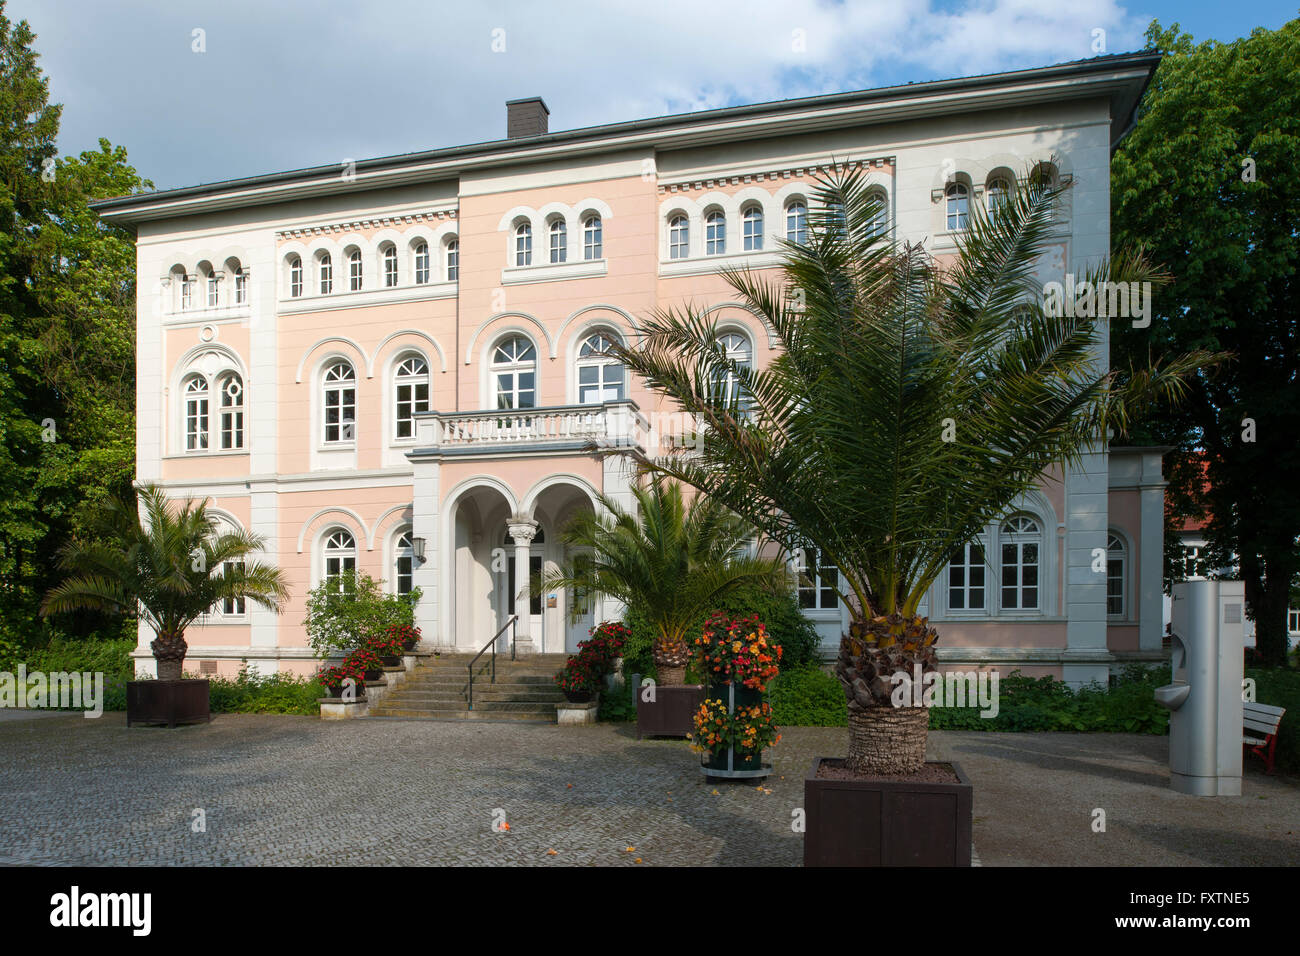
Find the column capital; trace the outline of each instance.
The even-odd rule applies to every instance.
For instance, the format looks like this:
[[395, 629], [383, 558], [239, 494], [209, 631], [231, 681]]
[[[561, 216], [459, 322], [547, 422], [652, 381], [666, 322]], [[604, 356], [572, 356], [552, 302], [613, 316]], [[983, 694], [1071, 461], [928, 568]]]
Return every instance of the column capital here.
[[512, 516], [507, 522], [508, 532], [517, 546], [529, 545], [536, 535], [539, 527], [538, 522], [529, 518], [518, 516]]

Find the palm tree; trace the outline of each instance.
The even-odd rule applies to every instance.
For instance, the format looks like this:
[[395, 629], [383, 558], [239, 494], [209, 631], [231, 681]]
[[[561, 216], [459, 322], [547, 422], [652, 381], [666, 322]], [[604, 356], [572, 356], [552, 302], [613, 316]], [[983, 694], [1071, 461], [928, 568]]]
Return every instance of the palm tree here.
[[[779, 336], [781, 352], [764, 370], [728, 357], [709, 312], [693, 306], [656, 312], [646, 321], [639, 344], [615, 348], [616, 357], [699, 420], [702, 437], [693, 453], [670, 452], [642, 463], [695, 489], [744, 518], [792, 552], [811, 545], [836, 567], [851, 621], [835, 666], [846, 695], [850, 733], [847, 765], [858, 772], [912, 773], [923, 765], [928, 721], [924, 708], [892, 707], [893, 673], [934, 670], [936, 632], [916, 609], [954, 553], [1035, 484], [1053, 463], [1076, 462], [1112, 428], [1122, 430], [1131, 409], [1150, 401], [1180, 397], [1183, 377], [1216, 358], [1200, 353], [1138, 370], [1104, 371], [1105, 330], [1095, 318], [1059, 315], [1046, 298], [1034, 269], [1051, 240], [1052, 210], [1064, 187], [1029, 176], [992, 218], [977, 210], [952, 262], [940, 265], [919, 245], [895, 243], [879, 229], [881, 207], [857, 172], [821, 178], [806, 244], [784, 243], [783, 282], [729, 269], [723, 275], [740, 300]], [[1119, 255], [1082, 278], [1162, 282], [1140, 253]]]
[[580, 512], [562, 528], [561, 539], [578, 553], [566, 566], [543, 577], [543, 588], [569, 588], [578, 593], [601, 593], [642, 611], [656, 633], [652, 651], [662, 685], [682, 685], [690, 652], [687, 637], [730, 591], [749, 583], [786, 584], [787, 572], [779, 557], [751, 556], [747, 547], [756, 534], [752, 525], [711, 500], [696, 495], [688, 505], [680, 485], [653, 479], [646, 487], [632, 487], [637, 509], [630, 512], [609, 496], [599, 495], [596, 502], [605, 513]]
[[94, 511], [85, 540], [72, 540], [60, 550], [59, 565], [72, 575], [48, 593], [41, 607], [42, 616], [87, 609], [142, 615], [157, 636], [151, 644], [160, 680], [179, 680], [188, 647], [184, 635], [187, 626], [225, 600], [248, 600], [278, 613], [289, 594], [280, 569], [245, 560], [263, 547], [264, 537], [240, 530], [218, 534], [216, 521], [207, 511], [206, 503], [186, 499], [173, 509], [162, 488], [147, 483], [139, 488], [139, 504], [113, 496]]

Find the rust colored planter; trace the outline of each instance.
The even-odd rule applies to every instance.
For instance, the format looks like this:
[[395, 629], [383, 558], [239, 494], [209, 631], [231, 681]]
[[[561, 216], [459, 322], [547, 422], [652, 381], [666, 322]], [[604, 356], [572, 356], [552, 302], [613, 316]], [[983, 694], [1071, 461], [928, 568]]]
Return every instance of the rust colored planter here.
[[637, 688], [637, 737], [656, 736], [687, 737], [694, 729], [693, 717], [704, 698], [705, 690], [704, 685], [683, 685], [669, 686], [657, 685], [654, 703], [643, 700], [641, 689]]
[[925, 866], [962, 867], [971, 865], [972, 785], [958, 764], [948, 761], [960, 781], [955, 783], [910, 782], [903, 780], [860, 781], [817, 778], [820, 762], [834, 758], [817, 757], [805, 781], [806, 831], [804, 837], [804, 866]]
[[208, 679], [171, 680], [127, 681], [127, 727], [137, 723], [162, 724], [172, 727], [179, 723], [191, 723], [211, 720]]

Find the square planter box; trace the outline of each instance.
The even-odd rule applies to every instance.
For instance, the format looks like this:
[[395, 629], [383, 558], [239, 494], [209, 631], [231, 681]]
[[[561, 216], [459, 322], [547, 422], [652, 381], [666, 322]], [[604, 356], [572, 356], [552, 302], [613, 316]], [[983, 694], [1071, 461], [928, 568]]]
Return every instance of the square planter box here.
[[671, 686], [655, 685], [655, 702], [647, 702], [642, 697], [643, 690], [637, 687], [637, 737], [654, 736], [686, 737], [694, 730], [693, 715], [704, 699], [705, 689], [703, 685], [685, 685]]
[[909, 782], [905, 780], [854, 781], [817, 778], [820, 763], [835, 758], [817, 757], [805, 781], [806, 831], [804, 835], [804, 866], [971, 866], [972, 786], [957, 762], [946, 762], [958, 776], [958, 783]]
[[209, 684], [208, 679], [185, 679], [172, 681], [164, 680], [134, 681], [127, 683], [127, 727], [137, 723], [162, 724], [172, 727], [179, 723], [210, 721]]

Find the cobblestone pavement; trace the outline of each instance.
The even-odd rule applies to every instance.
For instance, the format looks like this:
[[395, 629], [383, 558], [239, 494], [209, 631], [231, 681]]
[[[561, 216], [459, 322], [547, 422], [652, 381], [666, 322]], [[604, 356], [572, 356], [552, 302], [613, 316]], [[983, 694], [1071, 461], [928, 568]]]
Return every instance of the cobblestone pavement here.
[[[296, 717], [219, 714], [208, 726], [127, 729], [120, 712], [90, 721], [77, 716], [0, 723], [0, 863], [90, 864], [288, 864], [675, 865], [796, 865], [802, 857], [802, 836], [791, 830], [792, 810], [802, 805], [802, 778], [814, 756], [844, 753], [843, 728], [790, 728], [772, 753], [776, 772], [763, 784], [707, 784], [683, 741], [637, 740], [630, 726], [560, 727], [552, 725], [364, 720], [335, 722]], [[984, 866], [1012, 863], [1204, 863], [1300, 861], [1293, 829], [1300, 820], [1300, 785], [1248, 775], [1244, 798], [1197, 801], [1167, 792], [1165, 739], [1112, 735], [933, 733], [931, 756], [959, 760], [975, 784], [975, 846]], [[1108, 834], [1091, 832], [1091, 810], [1108, 809]], [[493, 832], [493, 813], [503, 810], [510, 832]], [[192, 832], [193, 810], [205, 811], [206, 832]]]

